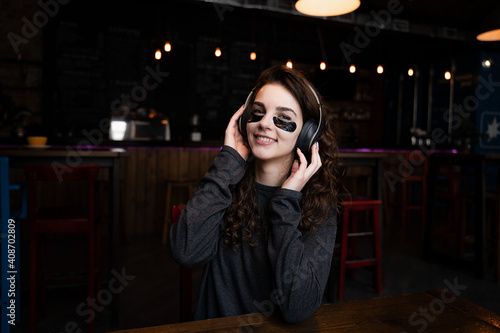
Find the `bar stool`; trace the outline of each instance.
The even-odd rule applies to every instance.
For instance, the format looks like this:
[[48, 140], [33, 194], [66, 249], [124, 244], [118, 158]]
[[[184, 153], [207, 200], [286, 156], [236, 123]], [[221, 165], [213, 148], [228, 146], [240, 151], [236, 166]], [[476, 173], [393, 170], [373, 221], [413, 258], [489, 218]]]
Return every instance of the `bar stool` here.
[[[95, 264], [96, 255], [100, 257], [98, 242], [99, 242], [98, 228], [95, 224], [95, 182], [100, 168], [96, 165], [84, 165], [72, 166], [62, 165], [58, 166], [46, 165], [24, 165], [24, 171], [28, 181], [28, 216], [30, 240], [30, 289], [31, 293], [30, 302], [30, 331], [35, 333], [37, 322], [37, 296], [39, 271], [44, 271], [45, 259], [42, 255], [40, 263], [37, 256], [44, 253], [44, 249], [40, 248], [39, 237], [51, 234], [85, 233], [87, 237], [88, 264], [87, 269], [87, 292], [89, 299], [93, 299], [95, 295], [95, 281], [97, 268]], [[63, 207], [40, 207], [43, 200], [43, 192], [41, 186], [50, 186], [60, 191], [65, 189], [60, 198], [68, 199], [67, 196], [80, 193], [73, 188], [82, 182], [86, 190], [86, 199], [80, 196], [74, 200], [79, 206], [70, 208], [68, 203]], [[88, 332], [94, 332], [94, 320], [88, 323]], [[42, 288], [43, 298], [45, 298], [45, 288]], [[43, 285], [45, 285], [45, 277], [42, 278]]]
[[[180, 322], [190, 321], [192, 314], [192, 269], [187, 267], [180, 266], [179, 280], [180, 286]], [[172, 206], [172, 222], [175, 223], [178, 219], [181, 213], [185, 206], [184, 204], [180, 204]]]
[[[380, 295], [382, 292], [382, 275], [381, 256], [379, 212], [381, 200], [372, 200], [362, 197], [347, 198], [342, 203], [343, 211], [342, 215], [341, 236], [339, 272], [339, 280], [338, 299], [343, 301], [344, 297], [345, 278], [347, 269], [351, 269], [351, 278], [354, 278], [353, 269], [363, 267], [374, 267], [374, 279], [376, 291]], [[366, 258], [360, 259], [356, 258], [356, 238], [368, 236], [373, 237], [373, 258]], [[357, 232], [357, 213], [364, 212], [371, 212], [371, 218], [369, 222], [373, 227], [371, 231]]]
[[162, 236], [162, 244], [166, 244], [168, 237], [168, 231], [170, 227], [171, 223], [171, 218], [172, 214], [171, 210], [172, 206], [172, 201], [173, 189], [184, 190], [185, 194], [187, 193], [187, 198], [185, 195], [181, 201], [185, 203], [192, 196], [198, 181], [197, 179], [177, 180], [171, 179], [167, 179], [166, 183], [167, 187], [166, 194], [165, 217]]
[[400, 177], [403, 180], [395, 186], [400, 188], [399, 196], [395, 194], [396, 189], [388, 184], [386, 206], [399, 207], [401, 225], [404, 227], [412, 212], [420, 211], [422, 225], [425, 229], [425, 221], [427, 196], [428, 158], [420, 151], [416, 150], [409, 153], [405, 153], [398, 156], [397, 162], [393, 160], [386, 164], [386, 168], [390, 168], [398, 178]]

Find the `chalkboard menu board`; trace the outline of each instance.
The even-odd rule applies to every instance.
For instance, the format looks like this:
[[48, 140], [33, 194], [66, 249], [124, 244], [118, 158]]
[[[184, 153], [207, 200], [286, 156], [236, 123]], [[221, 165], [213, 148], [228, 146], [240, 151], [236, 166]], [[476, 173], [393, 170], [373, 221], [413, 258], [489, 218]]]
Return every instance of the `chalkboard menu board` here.
[[[189, 141], [192, 130], [202, 131], [202, 140], [222, 141], [229, 118], [244, 102], [256, 78], [265, 67], [266, 60], [264, 52], [258, 52], [257, 60], [250, 60], [249, 54], [254, 50], [252, 44], [233, 40], [222, 43], [214, 38], [199, 36], [195, 39], [184, 40], [180, 37], [173, 42], [172, 52], [165, 54], [159, 62], [153, 58], [154, 50], [161, 46], [152, 33], [133, 26], [122, 26], [118, 24], [93, 22], [76, 19], [65, 19], [58, 22], [52, 31], [51, 64], [45, 73], [53, 78], [49, 94], [51, 121], [57, 136], [62, 137], [84, 138], [86, 132], [101, 128], [102, 121], [109, 119], [118, 102], [131, 102], [135, 106], [151, 107], [170, 119], [173, 141]], [[137, 89], [143, 86], [145, 76], [158, 71], [168, 73], [154, 89]], [[133, 92], [145, 91], [147, 95], [134, 100]], [[195, 114], [200, 121], [195, 128], [189, 121]], [[221, 47], [222, 57], [216, 57], [214, 51], [217, 46]]]
[[251, 45], [240, 42], [232, 43], [221, 49], [222, 57], [216, 57], [214, 53], [218, 44], [216, 40], [201, 38], [196, 45], [196, 72], [195, 76], [196, 88], [196, 111], [201, 117], [201, 125], [203, 138], [209, 140], [219, 140], [223, 138], [225, 129], [230, 118], [244, 102], [251, 88], [261, 69], [261, 62], [250, 60], [249, 55], [252, 50]]

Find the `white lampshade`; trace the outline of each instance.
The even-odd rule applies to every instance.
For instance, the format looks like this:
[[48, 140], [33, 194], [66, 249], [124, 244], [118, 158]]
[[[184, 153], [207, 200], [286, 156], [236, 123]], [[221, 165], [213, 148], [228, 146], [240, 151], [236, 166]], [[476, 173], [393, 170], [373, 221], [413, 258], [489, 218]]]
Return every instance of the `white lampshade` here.
[[489, 42], [500, 41], [500, 6], [498, 6], [486, 12], [489, 13], [486, 15], [481, 27], [479, 33], [476, 37], [478, 41]]
[[295, 7], [298, 11], [304, 14], [312, 16], [334, 16], [346, 14], [355, 10], [360, 6], [360, 0], [300, 0], [296, 2]]

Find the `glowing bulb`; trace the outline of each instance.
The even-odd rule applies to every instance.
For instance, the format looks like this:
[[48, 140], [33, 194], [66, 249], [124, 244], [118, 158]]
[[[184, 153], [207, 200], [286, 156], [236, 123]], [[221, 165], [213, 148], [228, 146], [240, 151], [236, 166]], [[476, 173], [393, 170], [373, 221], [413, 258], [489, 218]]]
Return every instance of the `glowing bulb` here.
[[356, 72], [356, 68], [355, 65], [351, 65], [349, 68], [349, 72], [351, 73], [355, 73]]
[[444, 75], [444, 77], [446, 80], [450, 80], [451, 78], [451, 73], [448, 71], [446, 71]]
[[414, 70], [411, 68], [409, 68], [408, 71], [408, 76], [413, 76], [414, 74]]
[[321, 62], [320, 64], [320, 68], [321, 70], [325, 70], [326, 68], [326, 63], [325, 62]]
[[221, 50], [218, 46], [215, 50], [215, 55], [216, 57], [220, 57], [221, 55]]
[[491, 62], [488, 58], [487, 60], [483, 61], [483, 67], [485, 67], [489, 68], [491, 66]]
[[287, 67], [291, 69], [293, 68], [293, 64], [291, 60], [288, 60], [286, 64]]
[[164, 46], [164, 50], [167, 52], [170, 52], [172, 47], [171, 48], [171, 44], [167, 41]]
[[250, 55], [250, 59], [252, 60], [256, 60], [257, 55], [256, 54], [255, 52], [251, 52]]
[[155, 54], [155, 58], [156, 60], [160, 60], [162, 56], [161, 50], [159, 49], [157, 50], [156, 50]]
[[378, 74], [382, 74], [384, 71], [384, 69], [382, 65], [379, 65], [377, 68], [377, 72]]

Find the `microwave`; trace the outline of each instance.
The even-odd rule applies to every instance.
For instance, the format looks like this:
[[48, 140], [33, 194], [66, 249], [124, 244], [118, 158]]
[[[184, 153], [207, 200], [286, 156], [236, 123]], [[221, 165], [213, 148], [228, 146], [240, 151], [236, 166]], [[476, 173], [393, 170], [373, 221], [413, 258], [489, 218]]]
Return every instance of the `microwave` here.
[[170, 125], [167, 119], [138, 120], [116, 119], [111, 119], [109, 138], [114, 141], [133, 140], [142, 141], [155, 140], [171, 141]]

